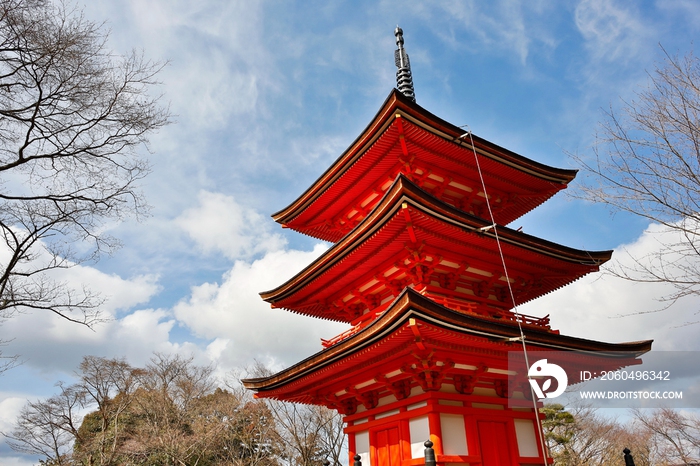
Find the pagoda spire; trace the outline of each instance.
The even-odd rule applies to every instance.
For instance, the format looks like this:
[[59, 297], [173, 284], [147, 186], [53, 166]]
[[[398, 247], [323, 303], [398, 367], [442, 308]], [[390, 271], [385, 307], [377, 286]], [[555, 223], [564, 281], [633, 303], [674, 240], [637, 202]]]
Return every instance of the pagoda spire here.
[[415, 95], [411, 71], [410, 66], [409, 57], [403, 46], [404, 42], [402, 29], [398, 25], [395, 31], [396, 41], [398, 48], [395, 52], [395, 64], [398, 69], [396, 73], [397, 89], [408, 98], [415, 102]]

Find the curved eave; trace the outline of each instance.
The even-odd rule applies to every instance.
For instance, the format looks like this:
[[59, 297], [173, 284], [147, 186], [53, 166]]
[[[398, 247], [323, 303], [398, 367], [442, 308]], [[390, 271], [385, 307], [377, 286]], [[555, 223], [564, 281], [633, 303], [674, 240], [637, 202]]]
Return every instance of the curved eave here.
[[350, 146], [303, 194], [287, 207], [273, 214], [273, 220], [286, 225], [307, 208], [347, 170], [371, 145], [398, 114], [409, 121], [440, 137], [471, 148], [469, 142], [473, 141], [475, 150], [486, 157], [536, 177], [565, 187], [576, 176], [577, 170], [555, 168], [532, 160], [474, 135], [469, 138], [463, 138], [465, 131], [458, 127], [439, 118], [408, 99], [394, 88], [372, 121]]
[[[276, 389], [321, 370], [330, 365], [341, 361], [382, 340], [390, 338], [393, 333], [412, 318], [467, 336], [482, 338], [500, 345], [514, 345], [506, 340], [521, 336], [517, 324], [496, 322], [458, 313], [436, 303], [407, 288], [402, 293], [382, 316], [361, 331], [345, 340], [318, 353], [278, 373], [268, 377], [246, 379], [242, 381], [246, 388], [258, 391], [259, 393]], [[594, 354], [598, 357], [621, 358], [639, 357], [650, 350], [653, 340], [619, 343], [610, 343], [553, 334], [532, 329], [522, 329], [531, 351], [544, 350], [569, 351]]]
[[[371, 241], [372, 237], [388, 222], [395, 216], [404, 203], [441, 222], [448, 223], [469, 233], [478, 234], [480, 238], [489, 238], [493, 249], [497, 247], [496, 237], [502, 244], [529, 251], [577, 266], [583, 265], [596, 268], [610, 259], [613, 251], [586, 251], [567, 247], [501, 226], [489, 229], [490, 225], [485, 220], [463, 212], [443, 202], [427, 193], [400, 174], [371, 213], [347, 235], [307, 267], [282, 285], [272, 290], [260, 293], [264, 300], [273, 304], [296, 292], [310, 283], [330, 268], [345, 258], [366, 241]], [[546, 290], [543, 294], [553, 290]]]

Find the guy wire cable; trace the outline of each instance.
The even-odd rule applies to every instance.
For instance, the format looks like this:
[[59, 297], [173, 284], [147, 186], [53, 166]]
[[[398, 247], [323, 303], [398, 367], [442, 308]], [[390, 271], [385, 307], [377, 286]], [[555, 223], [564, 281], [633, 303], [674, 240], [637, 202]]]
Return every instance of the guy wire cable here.
[[[465, 136], [469, 136], [471, 148], [474, 155], [477, 170], [479, 174], [482, 189], [495, 238], [501, 261], [513, 308], [520, 335], [526, 368], [530, 368], [525, 339], [525, 335], [522, 326], [522, 316], [518, 310], [508, 272], [501, 244], [497, 226], [495, 220], [481, 167], [474, 143], [471, 130], [468, 125], [463, 125], [459, 128], [466, 128], [468, 132], [458, 137], [461, 141]], [[528, 369], [527, 377], [536, 420], [538, 428], [538, 434], [545, 464], [547, 464], [548, 453], [545, 445], [543, 428], [540, 418], [534, 391], [530, 383], [530, 377]]]

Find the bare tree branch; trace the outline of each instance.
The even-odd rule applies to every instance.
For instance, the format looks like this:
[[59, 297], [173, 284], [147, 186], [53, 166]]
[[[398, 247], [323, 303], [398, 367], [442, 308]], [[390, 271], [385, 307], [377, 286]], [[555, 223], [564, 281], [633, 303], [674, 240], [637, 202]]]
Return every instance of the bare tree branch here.
[[666, 60], [651, 73], [649, 87], [637, 93], [636, 100], [624, 102], [621, 111], [610, 109], [602, 123], [592, 159], [575, 155], [571, 155], [590, 176], [573, 195], [595, 202], [606, 204], [616, 211], [628, 212], [664, 227], [671, 240], [660, 244], [657, 250], [642, 257], [634, 257], [633, 266], [619, 265], [608, 270], [615, 275], [630, 280], [651, 283], [671, 283], [677, 291], [664, 298], [673, 301], [688, 295], [700, 294], [700, 60], [691, 53], [683, 57], [670, 55], [664, 50]]
[[45, 0], [0, 0], [0, 239], [0, 319], [31, 310], [49, 311], [70, 321], [90, 326], [101, 320], [101, 298], [87, 289], [76, 289], [57, 279], [54, 271], [95, 260], [119, 246], [119, 242], [103, 232], [105, 223], [133, 216], [139, 218], [147, 214], [148, 207], [136, 184], [149, 173], [149, 165], [139, 154], [140, 148], [147, 147], [149, 135], [169, 122], [169, 113], [150, 92], [157, 83], [156, 77], [164, 64], [151, 62], [135, 51], [125, 56], [115, 56], [106, 47], [107, 35], [103, 26], [85, 19], [81, 11], [69, 5]]
[[582, 465], [601, 466], [623, 464], [622, 450], [629, 447], [634, 453], [634, 458], [637, 466], [649, 466], [656, 464], [652, 458], [651, 437], [648, 432], [637, 425], [621, 424], [618, 420], [605, 418], [589, 406], [577, 405], [567, 410], [561, 404], [547, 404], [539, 410], [545, 417], [542, 424], [549, 453], [556, 466]]
[[649, 412], [641, 410], [633, 410], [634, 419], [653, 439], [654, 453], [659, 464], [696, 464], [700, 459], [700, 418], [691, 414], [687, 414], [668, 408], [661, 408]]
[[[342, 457], [346, 440], [342, 415], [323, 406], [305, 405], [280, 401], [271, 399], [266, 399], [267, 404], [278, 426], [277, 433], [277, 442], [281, 451], [281, 459], [290, 465], [311, 466], [321, 466], [324, 460], [332, 461], [332, 464], [343, 464], [346, 459]], [[272, 374], [269, 370], [260, 363], [256, 363], [252, 370], [253, 374], [258, 377]]]
[[73, 443], [78, 436], [78, 428], [82, 418], [79, 413], [80, 409], [86, 405], [85, 393], [77, 386], [65, 386], [59, 383], [60, 394], [52, 397], [44, 401], [30, 402], [21, 411], [14, 430], [11, 434], [5, 434], [8, 440], [8, 444], [16, 451], [36, 455], [44, 456], [50, 463], [58, 465], [71, 465]]

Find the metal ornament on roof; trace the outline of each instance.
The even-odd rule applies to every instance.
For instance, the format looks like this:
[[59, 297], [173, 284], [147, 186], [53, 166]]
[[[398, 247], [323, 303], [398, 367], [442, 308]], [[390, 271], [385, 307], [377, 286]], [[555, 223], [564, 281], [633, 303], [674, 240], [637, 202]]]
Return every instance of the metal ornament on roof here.
[[408, 98], [415, 102], [415, 95], [410, 66], [409, 57], [403, 46], [404, 42], [402, 29], [398, 25], [395, 31], [396, 41], [398, 48], [395, 52], [395, 64], [398, 69], [396, 73], [397, 89]]

